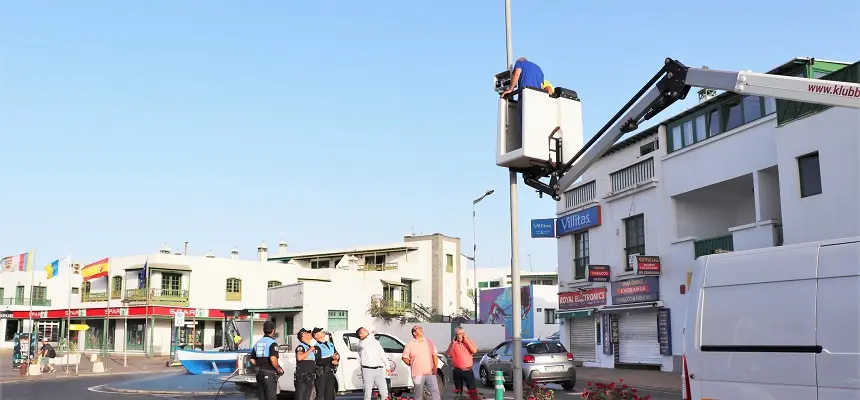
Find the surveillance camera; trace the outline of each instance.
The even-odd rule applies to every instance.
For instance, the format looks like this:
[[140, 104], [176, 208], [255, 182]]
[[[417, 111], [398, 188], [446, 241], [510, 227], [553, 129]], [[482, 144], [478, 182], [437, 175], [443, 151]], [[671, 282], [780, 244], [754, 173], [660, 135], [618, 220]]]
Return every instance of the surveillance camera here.
[[495, 86], [494, 91], [500, 94], [504, 92], [508, 88], [510, 87], [511, 81], [511, 70], [507, 70], [496, 74], [494, 78], [494, 82]]

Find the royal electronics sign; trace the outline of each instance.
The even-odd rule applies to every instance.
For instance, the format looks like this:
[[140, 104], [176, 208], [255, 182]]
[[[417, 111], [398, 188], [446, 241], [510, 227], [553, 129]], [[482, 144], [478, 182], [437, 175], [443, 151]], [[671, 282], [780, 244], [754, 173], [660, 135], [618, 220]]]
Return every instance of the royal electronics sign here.
[[573, 213], [560, 217], [556, 219], [556, 236], [560, 237], [569, 234], [599, 226], [601, 223], [601, 214], [600, 205], [595, 205], [595, 206]]
[[584, 308], [592, 308], [606, 305], [606, 298], [607, 292], [606, 288], [593, 288], [580, 291], [561, 293], [559, 295], [559, 310], [572, 310]]
[[555, 221], [552, 217], [547, 219], [535, 219], [531, 220], [531, 238], [555, 238]]

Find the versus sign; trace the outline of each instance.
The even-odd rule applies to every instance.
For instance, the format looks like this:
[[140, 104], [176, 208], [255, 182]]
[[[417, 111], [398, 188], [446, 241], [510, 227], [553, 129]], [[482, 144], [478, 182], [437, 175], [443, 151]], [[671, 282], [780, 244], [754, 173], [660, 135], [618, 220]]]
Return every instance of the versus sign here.
[[606, 288], [593, 288], [582, 291], [561, 293], [559, 295], [559, 310], [571, 310], [583, 308], [591, 308], [606, 305], [606, 298], [607, 292]]
[[587, 282], [609, 282], [611, 275], [610, 265], [588, 265]]
[[561, 236], [592, 228], [601, 225], [601, 212], [600, 205], [595, 205], [595, 206], [573, 213], [560, 217], [556, 219], [556, 235]]
[[659, 282], [658, 277], [650, 276], [648, 277], [637, 278], [620, 281], [612, 282], [611, 289], [613, 294], [612, 299], [613, 304], [616, 305], [655, 301], [659, 301]]
[[547, 219], [531, 219], [531, 238], [555, 238], [555, 221], [552, 217]]

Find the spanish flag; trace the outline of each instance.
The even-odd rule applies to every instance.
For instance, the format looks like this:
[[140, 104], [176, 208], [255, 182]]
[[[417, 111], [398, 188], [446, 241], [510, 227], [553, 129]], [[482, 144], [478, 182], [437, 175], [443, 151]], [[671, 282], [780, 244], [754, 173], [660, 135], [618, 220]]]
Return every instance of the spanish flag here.
[[58, 259], [45, 266], [45, 270], [47, 274], [47, 279], [50, 279], [54, 277], [58, 276], [59, 264], [59, 259]]
[[102, 277], [107, 277], [109, 269], [109, 258], [106, 258], [84, 266], [81, 270], [82, 278], [84, 282], [94, 279]]

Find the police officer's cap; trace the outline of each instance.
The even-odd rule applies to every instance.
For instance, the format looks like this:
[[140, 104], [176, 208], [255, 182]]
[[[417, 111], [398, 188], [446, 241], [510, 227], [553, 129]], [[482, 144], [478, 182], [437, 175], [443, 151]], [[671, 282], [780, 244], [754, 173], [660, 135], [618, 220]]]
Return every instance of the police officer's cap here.
[[325, 334], [325, 330], [322, 328], [316, 327], [311, 331], [312, 335], [315, 335], [320, 332], [324, 332]]
[[301, 328], [297, 333], [297, 337], [300, 341], [302, 339], [302, 335], [305, 333], [307, 333], [311, 332], [303, 328]]
[[263, 332], [266, 333], [270, 333], [274, 331], [275, 330], [275, 326], [273, 322], [271, 321], [265, 321], [264, 325], [263, 326]]

